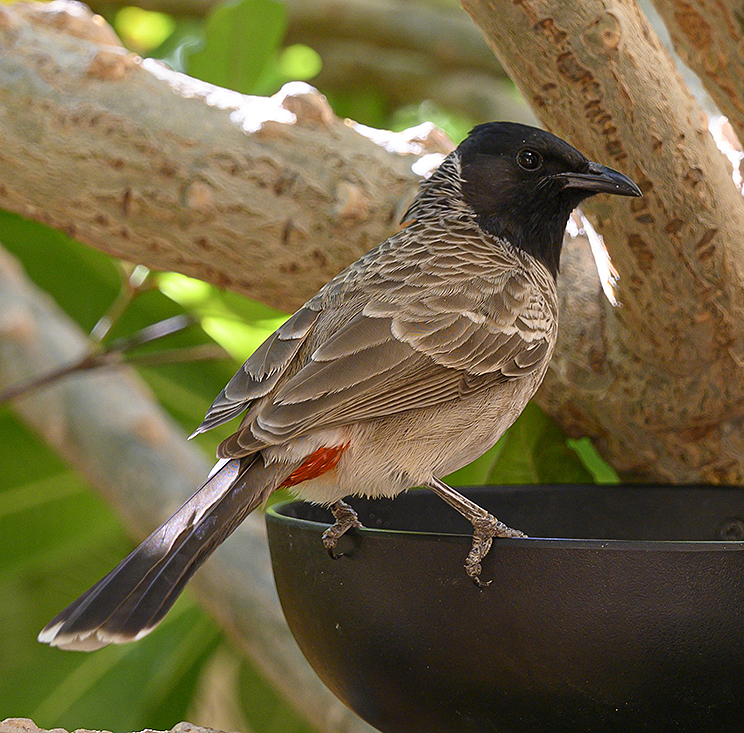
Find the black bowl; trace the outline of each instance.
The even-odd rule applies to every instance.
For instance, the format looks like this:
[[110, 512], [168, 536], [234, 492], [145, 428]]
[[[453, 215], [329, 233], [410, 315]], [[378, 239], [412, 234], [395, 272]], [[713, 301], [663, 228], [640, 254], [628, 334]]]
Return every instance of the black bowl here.
[[470, 546], [470, 525], [430, 492], [415, 491], [391, 500], [350, 500], [367, 529], [350, 532], [338, 545], [345, 556], [333, 561], [321, 546], [321, 534], [332, 519], [328, 511], [299, 501], [273, 507], [266, 516], [276, 584], [287, 621], [303, 652], [322, 680], [343, 702], [383, 733], [588, 733], [637, 732], [742, 733], [744, 721], [744, 491], [732, 488], [637, 486], [526, 486], [475, 489], [463, 492], [511, 526], [527, 532], [532, 538], [497, 540], [483, 564], [483, 578], [494, 582], [479, 590], [466, 576], [462, 565]]

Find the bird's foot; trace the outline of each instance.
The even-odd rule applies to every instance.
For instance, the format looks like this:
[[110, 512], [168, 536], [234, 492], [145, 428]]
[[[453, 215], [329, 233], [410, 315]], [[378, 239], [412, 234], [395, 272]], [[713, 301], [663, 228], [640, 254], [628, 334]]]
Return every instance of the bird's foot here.
[[336, 548], [339, 538], [352, 528], [363, 528], [358, 516], [352, 507], [344, 501], [338, 501], [331, 505], [330, 509], [336, 521], [332, 526], [323, 533], [322, 538], [323, 544], [332, 559], [338, 559], [343, 556], [343, 553], [337, 553]]
[[494, 537], [505, 537], [509, 538], [520, 537], [528, 537], [524, 532], [512, 529], [497, 519], [489, 513], [485, 513], [471, 520], [474, 528], [473, 543], [465, 563], [465, 569], [467, 574], [478, 587], [487, 587], [492, 581], [484, 581], [480, 579], [482, 559], [486, 556], [490, 549]]
[[528, 537], [524, 532], [512, 529], [498, 520], [483, 508], [433, 476], [425, 485], [473, 524], [474, 531], [472, 548], [466, 559], [465, 568], [467, 574], [479, 588], [490, 585], [491, 581], [480, 581], [481, 561], [489, 551], [494, 537]]

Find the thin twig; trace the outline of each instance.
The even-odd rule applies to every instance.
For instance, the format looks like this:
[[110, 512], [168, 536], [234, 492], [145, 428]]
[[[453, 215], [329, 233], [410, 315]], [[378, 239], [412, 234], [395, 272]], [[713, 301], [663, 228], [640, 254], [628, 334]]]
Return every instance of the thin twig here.
[[[0, 405], [50, 385], [72, 374], [106, 366], [120, 365], [126, 360], [122, 357], [133, 348], [181, 331], [194, 323], [194, 319], [188, 315], [179, 315], [148, 326], [129, 336], [117, 339], [110, 344], [89, 353], [72, 363], [25, 382], [10, 387], [0, 392]], [[129, 357], [125, 362], [143, 365], [151, 365], [217, 358], [225, 358], [225, 351], [213, 345], [205, 345], [201, 347], [191, 347]], [[205, 347], [211, 349], [207, 357]]]
[[150, 270], [142, 265], [133, 266], [129, 263], [117, 261], [121, 282], [120, 290], [108, 311], [100, 318], [91, 331], [90, 336], [95, 341], [102, 342], [111, 329], [120, 319], [137, 296], [153, 287]]
[[137, 366], [159, 366], [178, 363], [227, 359], [230, 355], [223, 348], [215, 344], [204, 344], [198, 346], [164, 350], [153, 353], [130, 356], [125, 359], [126, 364]]

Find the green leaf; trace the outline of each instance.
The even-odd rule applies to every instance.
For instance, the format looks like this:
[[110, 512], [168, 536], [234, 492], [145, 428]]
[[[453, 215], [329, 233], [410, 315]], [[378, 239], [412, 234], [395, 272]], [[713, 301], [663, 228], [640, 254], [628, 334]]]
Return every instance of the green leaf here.
[[391, 101], [388, 95], [379, 88], [370, 86], [364, 88], [356, 87], [341, 91], [326, 90], [326, 96], [336, 115], [341, 118], [348, 118], [372, 127], [386, 129], [391, 109]]
[[205, 331], [237, 361], [242, 362], [287, 319], [288, 315], [270, 307], [234, 293], [225, 292], [204, 282], [175, 273], [165, 273], [159, 276], [159, 289], [173, 300], [179, 303], [198, 319]]
[[447, 484], [454, 486], [478, 486], [488, 484], [492, 469], [499, 456], [503, 443], [499, 442], [481, 456], [466, 466], [451, 474], [444, 479]]
[[208, 82], [244, 93], [253, 93], [260, 78], [275, 59], [286, 28], [286, 12], [284, 6], [275, 0], [240, 0], [240, 2], [217, 5], [206, 20], [204, 48], [188, 56], [187, 73]]
[[175, 28], [173, 32], [160, 46], [151, 50], [148, 55], [154, 58], [162, 60], [176, 71], [186, 73], [190, 54], [194, 53], [200, 49], [204, 43], [203, 22], [199, 19], [188, 17], [180, 17], [175, 20]]
[[431, 122], [443, 129], [452, 140], [457, 143], [461, 142], [478, 121], [469, 118], [455, 111], [445, 109], [430, 100], [425, 100], [417, 104], [407, 105], [397, 108], [390, 116], [389, 129], [399, 131], [416, 126], [424, 122]]
[[593, 477], [574, 450], [570, 448], [566, 441], [566, 437], [554, 422], [541, 411], [534, 403], [530, 403], [515, 423], [500, 440], [498, 455], [489, 472], [488, 483], [494, 484], [551, 483], [593, 483]]
[[124, 6], [117, 11], [114, 21], [114, 28], [125, 46], [138, 53], [145, 54], [162, 45], [172, 35], [177, 25], [172, 17], [164, 13], [146, 10], [136, 6]]
[[[202, 665], [219, 642], [220, 633], [216, 625], [199, 610], [191, 599], [185, 597], [176, 604], [156, 633], [135, 644], [109, 647], [92, 654], [76, 655], [78, 663], [75, 669], [58, 682], [31, 712], [31, 717], [41, 725], [61, 725], [70, 729], [80, 727], [126, 731], [145, 727], [170, 728], [185, 717]], [[50, 652], [70, 656], [69, 652], [50, 650]]]
[[92, 249], [84, 247], [64, 234], [11, 213], [0, 210], [0, 243], [20, 259], [27, 274], [40, 288], [48, 292], [84, 330], [90, 331], [115, 298], [120, 286], [120, 280], [114, 260]]
[[308, 81], [321, 72], [323, 63], [320, 55], [313, 49], [303, 44], [294, 44], [281, 51], [277, 61], [278, 71], [286, 80], [303, 80]]
[[616, 484], [620, 483], [620, 478], [616, 471], [600, 456], [590, 438], [584, 437], [579, 439], [569, 439], [566, 441], [568, 446], [575, 451], [587, 469], [592, 475], [595, 483], [600, 484]]
[[244, 717], [248, 723], [250, 730], [260, 730], [266, 733], [313, 733], [314, 729], [284, 703], [277, 694], [255, 670], [252, 666], [244, 662], [241, 666], [239, 675], [240, 689], [240, 698]]

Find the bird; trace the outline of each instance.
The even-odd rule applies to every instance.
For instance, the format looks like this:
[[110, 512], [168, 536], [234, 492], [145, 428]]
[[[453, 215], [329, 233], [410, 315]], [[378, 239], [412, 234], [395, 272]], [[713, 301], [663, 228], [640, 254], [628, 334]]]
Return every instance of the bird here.
[[321, 540], [334, 558], [339, 537], [361, 524], [347, 496], [392, 497], [415, 486], [428, 488], [473, 523], [473, 542], [464, 564], [467, 575], [480, 586], [481, 563], [495, 537], [525, 537], [440, 480], [490, 449], [522, 411], [544, 378], [556, 342], [558, 310], [556, 285], [564, 232], [571, 211], [585, 199], [598, 193], [641, 197], [640, 188], [624, 174], [594, 162], [554, 134], [529, 126], [502, 121], [477, 125], [420, 186], [397, 231], [327, 283], [252, 354], [216, 398], [193, 436], [243, 415], [237, 430], [219, 445], [216, 464], [206, 481], [178, 510], [106, 576], [48, 623], [38, 640], [61, 648], [87, 651], [144, 637], [161, 621], [195, 571], [251, 512], [279, 488], [290, 488], [302, 499], [328, 506], [336, 519]]

